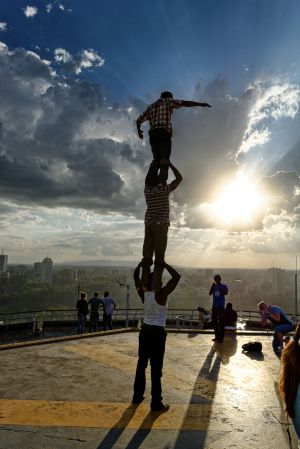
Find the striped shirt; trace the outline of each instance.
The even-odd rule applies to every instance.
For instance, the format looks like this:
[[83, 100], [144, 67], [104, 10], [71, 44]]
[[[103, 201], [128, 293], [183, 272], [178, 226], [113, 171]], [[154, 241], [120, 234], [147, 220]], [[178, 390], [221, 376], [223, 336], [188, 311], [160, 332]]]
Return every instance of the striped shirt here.
[[138, 117], [137, 121], [137, 125], [140, 126], [144, 121], [148, 120], [150, 125], [150, 130], [158, 128], [163, 128], [167, 130], [172, 135], [172, 130], [171, 117], [174, 109], [182, 108], [182, 100], [178, 100], [170, 98], [161, 98], [153, 103]]
[[147, 207], [145, 215], [145, 225], [154, 224], [170, 224], [169, 217], [169, 197], [171, 190], [170, 185], [163, 185], [159, 184], [152, 187], [146, 185], [144, 191]]

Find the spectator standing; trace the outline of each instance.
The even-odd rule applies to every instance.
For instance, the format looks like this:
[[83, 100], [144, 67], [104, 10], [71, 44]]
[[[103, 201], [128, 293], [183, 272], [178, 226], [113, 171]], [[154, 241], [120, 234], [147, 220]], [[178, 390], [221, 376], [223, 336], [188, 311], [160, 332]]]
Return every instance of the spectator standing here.
[[107, 291], [105, 292], [104, 293], [104, 297], [102, 298], [103, 314], [103, 330], [106, 331], [107, 327], [111, 330], [112, 328], [112, 314], [116, 307], [116, 303], [112, 297], [111, 298], [108, 291]]
[[225, 297], [228, 293], [228, 287], [224, 284], [221, 283], [221, 276], [218, 274], [214, 276], [214, 280], [209, 291], [209, 296], [213, 295], [212, 315], [212, 319], [214, 330], [215, 336], [216, 337], [212, 340], [221, 343], [223, 342], [225, 330], [224, 332], [225, 320], [224, 321], [225, 310]]
[[98, 292], [95, 292], [93, 297], [89, 299], [88, 304], [89, 306], [90, 304], [90, 332], [96, 332], [98, 328], [99, 318], [99, 307], [102, 307], [102, 302], [100, 298], [97, 296], [99, 296]]
[[78, 325], [77, 329], [79, 334], [82, 334], [84, 331], [86, 320], [86, 316], [88, 313], [88, 306], [86, 298], [87, 298], [87, 294], [85, 292], [81, 292], [80, 294], [80, 298], [77, 302], [76, 307], [77, 309]]

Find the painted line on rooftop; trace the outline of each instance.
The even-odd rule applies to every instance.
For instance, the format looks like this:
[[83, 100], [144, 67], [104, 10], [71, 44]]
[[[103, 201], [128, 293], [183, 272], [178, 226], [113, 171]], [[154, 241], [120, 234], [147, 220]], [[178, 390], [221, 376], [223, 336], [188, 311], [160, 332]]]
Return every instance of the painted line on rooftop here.
[[212, 406], [208, 404], [171, 404], [169, 411], [165, 413], [151, 412], [148, 404], [140, 404], [138, 407], [128, 403], [108, 402], [51, 401], [41, 400], [19, 400], [1, 399], [0, 404], [0, 425], [19, 425], [43, 427], [67, 427], [90, 428], [100, 428], [109, 429], [114, 428], [172, 430], [206, 430], [227, 431], [231, 430], [229, 423], [224, 423], [212, 415]]

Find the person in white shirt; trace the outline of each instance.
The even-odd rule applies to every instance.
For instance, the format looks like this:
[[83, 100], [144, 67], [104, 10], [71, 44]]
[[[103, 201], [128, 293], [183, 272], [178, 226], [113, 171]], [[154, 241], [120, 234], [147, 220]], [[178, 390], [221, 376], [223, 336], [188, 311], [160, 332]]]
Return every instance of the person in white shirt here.
[[168, 264], [164, 263], [164, 267], [172, 277], [165, 286], [156, 291], [151, 290], [152, 273], [151, 272], [148, 281], [148, 285], [145, 289], [140, 278], [140, 269], [143, 263], [139, 263], [134, 272], [134, 279], [137, 290], [145, 308], [144, 321], [139, 336], [139, 342], [138, 359], [134, 384], [134, 392], [132, 402], [134, 404], [140, 404], [144, 399], [144, 395], [146, 384], [146, 377], [145, 373], [149, 359], [151, 367], [151, 382], [152, 386], [151, 391], [152, 398], [151, 403], [151, 411], [157, 411], [164, 412], [168, 410], [169, 406], [163, 403], [161, 382], [166, 336], [165, 326], [167, 314], [167, 304], [168, 296], [176, 287], [181, 277], [179, 273]]

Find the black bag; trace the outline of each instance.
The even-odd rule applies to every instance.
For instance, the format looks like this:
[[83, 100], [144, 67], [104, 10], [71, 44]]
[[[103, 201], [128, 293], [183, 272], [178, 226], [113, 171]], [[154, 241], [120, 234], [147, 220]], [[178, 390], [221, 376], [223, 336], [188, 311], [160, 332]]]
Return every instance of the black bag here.
[[261, 352], [262, 350], [262, 343], [260, 342], [249, 342], [247, 343], [242, 345], [242, 350], [246, 352]]

